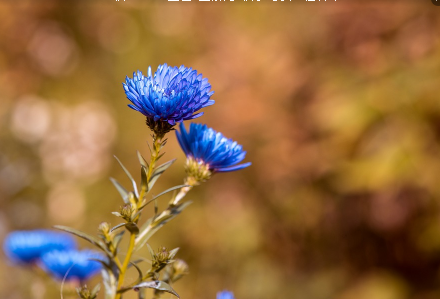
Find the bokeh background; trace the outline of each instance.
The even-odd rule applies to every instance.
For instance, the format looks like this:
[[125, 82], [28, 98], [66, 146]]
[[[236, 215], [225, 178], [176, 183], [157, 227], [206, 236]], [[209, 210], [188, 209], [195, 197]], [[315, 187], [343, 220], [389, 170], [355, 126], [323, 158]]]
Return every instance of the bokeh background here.
[[[0, 241], [11, 230], [48, 228], [56, 224], [68, 225], [94, 234], [100, 221], [119, 222], [110, 212], [119, 209], [122, 201], [108, 179], [111, 175], [127, 185], [128, 181], [112, 156], [117, 155], [134, 174], [138, 171], [136, 149], [147, 155], [148, 130], [141, 115], [129, 109], [121, 84], [127, 74], [164, 63], [190, 66], [207, 76], [215, 91], [216, 105], [205, 109], [205, 115], [197, 120], [207, 124], [243, 145], [253, 166], [238, 172], [218, 175], [189, 194], [193, 204], [153, 237], [152, 246], [180, 247], [179, 257], [188, 261], [191, 274], [173, 286], [183, 299], [209, 299], [222, 289], [232, 289], [238, 299], [274, 298], [297, 299], [410, 299], [440, 298], [440, 9], [427, 1], [386, 2], [266, 3], [247, 2], [203, 3], [196, 2], [134, 1], [118, 2], [117, 1], [9, 1], [0, 2]], [[58, 283], [31, 270], [11, 266], [2, 253], [0, 261], [0, 298], [60, 298]], [[156, 193], [182, 182], [184, 157], [176, 142], [174, 135], [170, 135], [165, 158], [179, 158], [156, 186]], [[66, 285], [65, 299], [73, 288]], [[149, 256], [145, 248], [139, 255]]]

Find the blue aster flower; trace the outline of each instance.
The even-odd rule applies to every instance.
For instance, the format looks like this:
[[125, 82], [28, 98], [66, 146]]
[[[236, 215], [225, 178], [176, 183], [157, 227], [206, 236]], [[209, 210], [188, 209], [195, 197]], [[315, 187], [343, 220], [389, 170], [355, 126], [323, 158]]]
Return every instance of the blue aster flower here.
[[102, 267], [102, 264], [95, 260], [105, 260], [104, 256], [98, 252], [87, 250], [80, 251], [74, 250], [70, 250], [68, 251], [54, 251], [47, 253], [41, 257], [41, 262], [40, 266], [47, 272], [57, 279], [62, 279], [66, 276], [66, 280], [71, 280], [76, 279], [81, 281], [89, 278], [98, 273]]
[[218, 132], [206, 126], [206, 125], [191, 123], [189, 131], [187, 132], [183, 124], [180, 125], [180, 132], [176, 132], [177, 138], [181, 147], [188, 158], [194, 160], [199, 164], [203, 164], [208, 168], [210, 172], [225, 172], [238, 170], [250, 166], [250, 162], [242, 164], [238, 164], [245, 158], [246, 153], [239, 144], [231, 139], [228, 139]]
[[215, 103], [210, 98], [214, 92], [211, 88], [207, 78], [203, 78], [202, 74], [198, 74], [196, 70], [184, 66], [176, 67], [171, 67], [165, 64], [159, 66], [153, 77], [150, 66], [148, 69], [148, 74], [146, 77], [139, 71], [133, 74], [133, 79], [126, 77], [126, 81], [123, 85], [127, 98], [133, 103], [127, 106], [142, 113], [149, 120], [166, 122], [172, 126], [185, 120], [189, 120], [201, 116], [203, 112], [195, 114], [197, 111]]
[[34, 262], [47, 252], [54, 250], [70, 250], [76, 248], [76, 243], [74, 238], [68, 234], [46, 230], [34, 230], [30, 231], [16, 231], [7, 235], [4, 241], [3, 248], [6, 255], [12, 262], [20, 264], [28, 264]]
[[217, 292], [217, 296], [216, 299], [235, 299], [233, 293], [228, 291], [223, 291], [218, 293]]

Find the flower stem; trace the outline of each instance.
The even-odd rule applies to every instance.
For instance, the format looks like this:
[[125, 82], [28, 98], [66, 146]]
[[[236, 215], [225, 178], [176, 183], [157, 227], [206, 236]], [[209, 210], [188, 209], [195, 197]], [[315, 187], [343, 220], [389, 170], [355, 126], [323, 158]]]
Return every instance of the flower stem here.
[[[136, 238], [136, 234], [134, 232], [130, 232], [130, 238], [129, 245], [127, 250], [127, 254], [122, 265], [120, 265], [120, 261], [116, 257], [115, 259], [120, 269], [117, 288], [117, 293], [115, 299], [121, 299], [123, 291], [123, 286], [125, 275], [133, 253]], [[163, 146], [162, 140], [163, 136], [159, 136], [159, 137], [155, 134], [153, 134], [153, 147], [151, 151], [151, 156], [147, 174], [147, 185], [150, 183], [155, 166], [156, 163], [159, 157], [161, 147]], [[139, 209], [143, 202], [143, 191], [138, 201], [136, 209]], [[136, 220], [139, 220], [139, 216]]]
[[[126, 271], [132, 255], [135, 242], [135, 237], [137, 236], [133, 233], [131, 233], [130, 237], [130, 241], [127, 254], [121, 269], [118, 281], [118, 285], [117, 289], [119, 290], [121, 289], [123, 284]], [[122, 293], [118, 292], [116, 295], [115, 299], [120, 299], [122, 295]]]

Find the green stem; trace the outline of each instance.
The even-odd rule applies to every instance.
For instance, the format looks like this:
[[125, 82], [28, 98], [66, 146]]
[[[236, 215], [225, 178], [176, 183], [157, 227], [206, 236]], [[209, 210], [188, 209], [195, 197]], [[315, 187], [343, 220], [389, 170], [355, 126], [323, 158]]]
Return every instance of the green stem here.
[[[121, 266], [119, 261], [116, 256], [115, 260], [118, 265], [120, 269], [120, 273], [119, 275], [117, 289], [118, 291], [116, 295], [115, 299], [121, 299], [123, 291], [123, 285], [126, 272], [132, 256], [136, 238], [136, 234], [131, 232], [130, 235], [129, 248], [128, 246], [127, 254], [122, 265]], [[151, 152], [151, 156], [147, 174], [147, 183], [148, 185], [151, 179], [157, 160], [159, 156], [162, 144], [162, 140], [163, 136], [159, 137], [153, 134], [153, 148]], [[137, 204], [137, 209], [139, 209], [142, 203], [143, 192]]]
[[[120, 271], [120, 275], [119, 276], [117, 289], [119, 290], [121, 289], [123, 284], [126, 271], [130, 262], [133, 251], [135, 240], [136, 235], [132, 232], [130, 236], [130, 241], [127, 254], [123, 264]], [[116, 295], [115, 299], [120, 299], [122, 295], [119, 291]]]

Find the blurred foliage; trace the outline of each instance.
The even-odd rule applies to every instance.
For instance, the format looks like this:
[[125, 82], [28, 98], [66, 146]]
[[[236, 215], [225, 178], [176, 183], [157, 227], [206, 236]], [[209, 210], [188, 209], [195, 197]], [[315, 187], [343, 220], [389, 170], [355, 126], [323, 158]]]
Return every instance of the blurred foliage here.
[[[175, 289], [184, 298], [214, 298], [216, 291], [232, 289], [238, 298], [379, 299], [438, 298], [440, 294], [440, 105], [438, 93], [440, 74], [439, 9], [428, 2], [316, 3], [175, 3], [140, 1], [115, 2], [102, 0], [94, 2], [77, 1], [32, 3], [17, 1], [0, 3], [0, 240], [10, 230], [67, 225], [94, 234], [101, 220], [117, 224], [117, 218], [109, 214], [120, 204], [118, 194], [109, 181], [109, 175], [128, 185], [112, 154], [116, 154], [132, 173], [137, 169], [136, 149], [146, 153], [149, 133], [141, 115], [127, 108], [122, 83], [127, 74], [163, 63], [191, 66], [204, 74], [213, 86], [215, 105], [205, 109], [205, 115], [199, 119], [243, 145], [253, 166], [240, 172], [216, 175], [207, 183], [191, 191], [189, 198], [195, 202], [152, 241], [152, 246], [180, 247], [179, 256], [189, 263], [190, 273]], [[0, 298], [54, 298], [60, 294], [58, 285], [29, 271], [10, 267], [3, 257], [0, 261]], [[178, 157], [178, 161], [156, 187], [158, 191], [182, 183], [184, 158], [174, 138], [170, 138], [166, 158]], [[74, 292], [76, 286], [65, 286], [65, 294]], [[134, 271], [126, 280], [137, 278]]]

